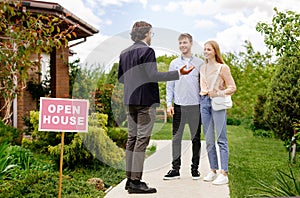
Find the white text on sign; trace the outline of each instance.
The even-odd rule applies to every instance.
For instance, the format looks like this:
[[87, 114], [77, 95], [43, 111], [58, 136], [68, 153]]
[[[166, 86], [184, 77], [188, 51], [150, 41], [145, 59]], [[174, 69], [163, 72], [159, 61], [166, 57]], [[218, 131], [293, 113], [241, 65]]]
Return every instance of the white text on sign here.
[[[61, 116], [53, 115], [55, 116], [48, 115], [44, 115], [43, 120], [43, 124], [49, 124], [51, 123], [56, 125], [60, 124], [65, 125], [71, 124], [69, 125], [84, 125], [84, 117], [66, 116]], [[80, 114], [80, 106], [64, 105], [49, 105], [48, 108], [48, 112], [51, 114], [58, 114], [62, 112], [65, 114]]]

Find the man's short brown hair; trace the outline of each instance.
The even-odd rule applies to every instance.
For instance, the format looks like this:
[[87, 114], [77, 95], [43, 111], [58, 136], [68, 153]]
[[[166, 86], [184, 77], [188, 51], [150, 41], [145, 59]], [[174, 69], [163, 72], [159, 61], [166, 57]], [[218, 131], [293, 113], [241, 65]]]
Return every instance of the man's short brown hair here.
[[178, 40], [180, 40], [184, 38], [188, 38], [190, 42], [193, 42], [193, 40], [192, 36], [188, 33], [183, 33], [179, 35]]

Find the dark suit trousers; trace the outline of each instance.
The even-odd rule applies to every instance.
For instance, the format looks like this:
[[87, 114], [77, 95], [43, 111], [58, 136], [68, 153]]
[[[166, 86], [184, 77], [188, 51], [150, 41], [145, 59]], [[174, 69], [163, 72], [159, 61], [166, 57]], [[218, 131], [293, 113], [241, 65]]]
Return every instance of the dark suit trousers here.
[[199, 165], [200, 158], [201, 140], [200, 141], [201, 126], [200, 105], [181, 106], [174, 104], [173, 126], [172, 153], [173, 160], [172, 163], [172, 168], [178, 170], [180, 169], [181, 163], [181, 143], [184, 129], [186, 123], [188, 123], [190, 131], [192, 143], [192, 162], [191, 169], [197, 170]]
[[142, 178], [143, 169], [145, 157], [145, 152], [150, 140], [151, 134], [155, 120], [156, 111], [156, 107], [139, 106], [131, 105], [127, 108], [128, 112], [127, 116], [128, 120], [128, 138], [126, 146], [126, 174], [127, 178], [134, 180], [141, 180]]

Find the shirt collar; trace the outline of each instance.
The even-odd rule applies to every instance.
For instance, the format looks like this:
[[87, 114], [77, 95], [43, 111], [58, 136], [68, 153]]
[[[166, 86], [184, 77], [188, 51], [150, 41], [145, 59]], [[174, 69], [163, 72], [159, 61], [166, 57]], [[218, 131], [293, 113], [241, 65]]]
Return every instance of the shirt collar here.
[[[191, 62], [193, 60], [194, 54], [192, 54], [190, 58]], [[181, 60], [184, 60], [183, 56], [181, 55], [180, 54]]]
[[137, 41], [136, 40], [135, 44], [139, 44], [137, 43], [143, 44], [147, 46], [149, 46], [145, 41], [141, 40]]
[[140, 41], [144, 43], [148, 46], [149, 46], [148, 43], [147, 43], [143, 40]]

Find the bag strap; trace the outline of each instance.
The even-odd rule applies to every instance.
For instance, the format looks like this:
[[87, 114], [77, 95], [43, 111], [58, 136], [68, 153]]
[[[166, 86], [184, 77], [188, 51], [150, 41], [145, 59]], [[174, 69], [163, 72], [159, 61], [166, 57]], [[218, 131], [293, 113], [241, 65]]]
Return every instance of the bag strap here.
[[213, 91], [214, 86], [216, 82], [218, 76], [223, 65], [220, 65], [220, 66], [216, 72], [216, 73], [214, 77], [211, 85], [209, 91]]

